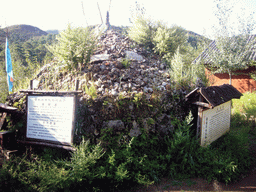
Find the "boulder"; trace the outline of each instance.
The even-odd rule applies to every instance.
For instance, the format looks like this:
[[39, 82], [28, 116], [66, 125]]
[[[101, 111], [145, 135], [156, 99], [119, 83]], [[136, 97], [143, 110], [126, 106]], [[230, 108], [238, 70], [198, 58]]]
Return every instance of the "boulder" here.
[[103, 122], [103, 127], [104, 129], [111, 128], [116, 131], [124, 130], [125, 128], [124, 123], [120, 120], [111, 120], [107, 122]]
[[130, 136], [133, 137], [138, 137], [141, 133], [139, 126], [136, 121], [133, 121], [133, 126], [131, 130], [130, 131]]
[[110, 59], [110, 55], [108, 54], [96, 54], [98, 55], [93, 55], [91, 58], [90, 63], [96, 63], [108, 60]]
[[125, 51], [126, 57], [126, 59], [139, 61], [140, 62], [144, 60], [143, 58], [144, 57], [132, 51]]

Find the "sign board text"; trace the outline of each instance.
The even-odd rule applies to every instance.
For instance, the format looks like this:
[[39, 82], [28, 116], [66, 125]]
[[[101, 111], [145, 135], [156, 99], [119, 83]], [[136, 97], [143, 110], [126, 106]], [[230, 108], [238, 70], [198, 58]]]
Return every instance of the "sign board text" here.
[[26, 137], [30, 139], [45, 140], [54, 142], [71, 144], [73, 139], [74, 111], [75, 105], [74, 107], [75, 100], [75, 96], [35, 96], [29, 95], [27, 98], [27, 126]]
[[201, 140], [201, 145], [203, 146], [207, 145], [216, 140], [227, 132], [230, 128], [230, 124], [231, 104], [231, 100], [227, 102], [217, 106], [212, 109], [208, 109], [203, 111], [202, 120]]

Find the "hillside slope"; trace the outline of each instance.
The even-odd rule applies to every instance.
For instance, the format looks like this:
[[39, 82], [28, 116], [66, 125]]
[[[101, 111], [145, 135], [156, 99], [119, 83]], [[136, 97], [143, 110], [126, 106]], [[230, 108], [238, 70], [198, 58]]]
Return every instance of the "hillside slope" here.
[[48, 33], [42, 30], [37, 27], [29, 25], [13, 25], [2, 29], [1, 42], [4, 36], [5, 37], [8, 30], [8, 36], [11, 42], [12, 41], [25, 41], [33, 37], [38, 37], [43, 35], [47, 35]]

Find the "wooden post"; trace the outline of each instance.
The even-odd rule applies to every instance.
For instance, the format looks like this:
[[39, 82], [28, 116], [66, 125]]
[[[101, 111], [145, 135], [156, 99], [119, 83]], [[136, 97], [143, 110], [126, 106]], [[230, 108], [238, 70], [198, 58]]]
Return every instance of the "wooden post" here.
[[33, 90], [33, 80], [30, 80], [30, 90]]
[[4, 112], [3, 111], [2, 116], [0, 120], [0, 131], [4, 123], [5, 119], [7, 115], [7, 114], [8, 113]]
[[[75, 99], [74, 103], [75, 101], [74, 106], [75, 106], [74, 115], [75, 113], [74, 118], [74, 122], [73, 124], [74, 130], [77, 125], [76, 120], [78, 113], [78, 107], [77, 106], [79, 102], [78, 101], [78, 94], [75, 94]], [[77, 78], [75, 85], [75, 91], [78, 91], [79, 87], [79, 81]], [[72, 138], [74, 137], [74, 131], [73, 129]], [[73, 139], [72, 142], [73, 144]]]
[[79, 80], [76, 80], [75, 85], [75, 91], [78, 91], [79, 87]]
[[[198, 112], [197, 127], [197, 137], [198, 139], [201, 135], [201, 131], [202, 121], [202, 115], [203, 107], [202, 106], [198, 106]], [[199, 98], [199, 102], [202, 102], [202, 97], [200, 94]]]

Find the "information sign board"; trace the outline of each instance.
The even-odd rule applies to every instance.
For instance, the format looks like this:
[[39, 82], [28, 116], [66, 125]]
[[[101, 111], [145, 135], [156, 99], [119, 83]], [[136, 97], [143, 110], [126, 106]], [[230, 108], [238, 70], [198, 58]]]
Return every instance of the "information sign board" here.
[[50, 96], [40, 95], [42, 96], [34, 95], [28, 95], [27, 100], [27, 124], [26, 137], [29, 139], [44, 140], [52, 142], [55, 142], [67, 144], [71, 144], [73, 140], [73, 134], [75, 102], [75, 96]]
[[227, 102], [217, 106], [212, 109], [208, 109], [203, 111], [202, 116], [201, 145], [201, 146], [205, 146], [211, 143], [216, 140], [230, 130], [230, 124], [231, 104], [231, 100]]

